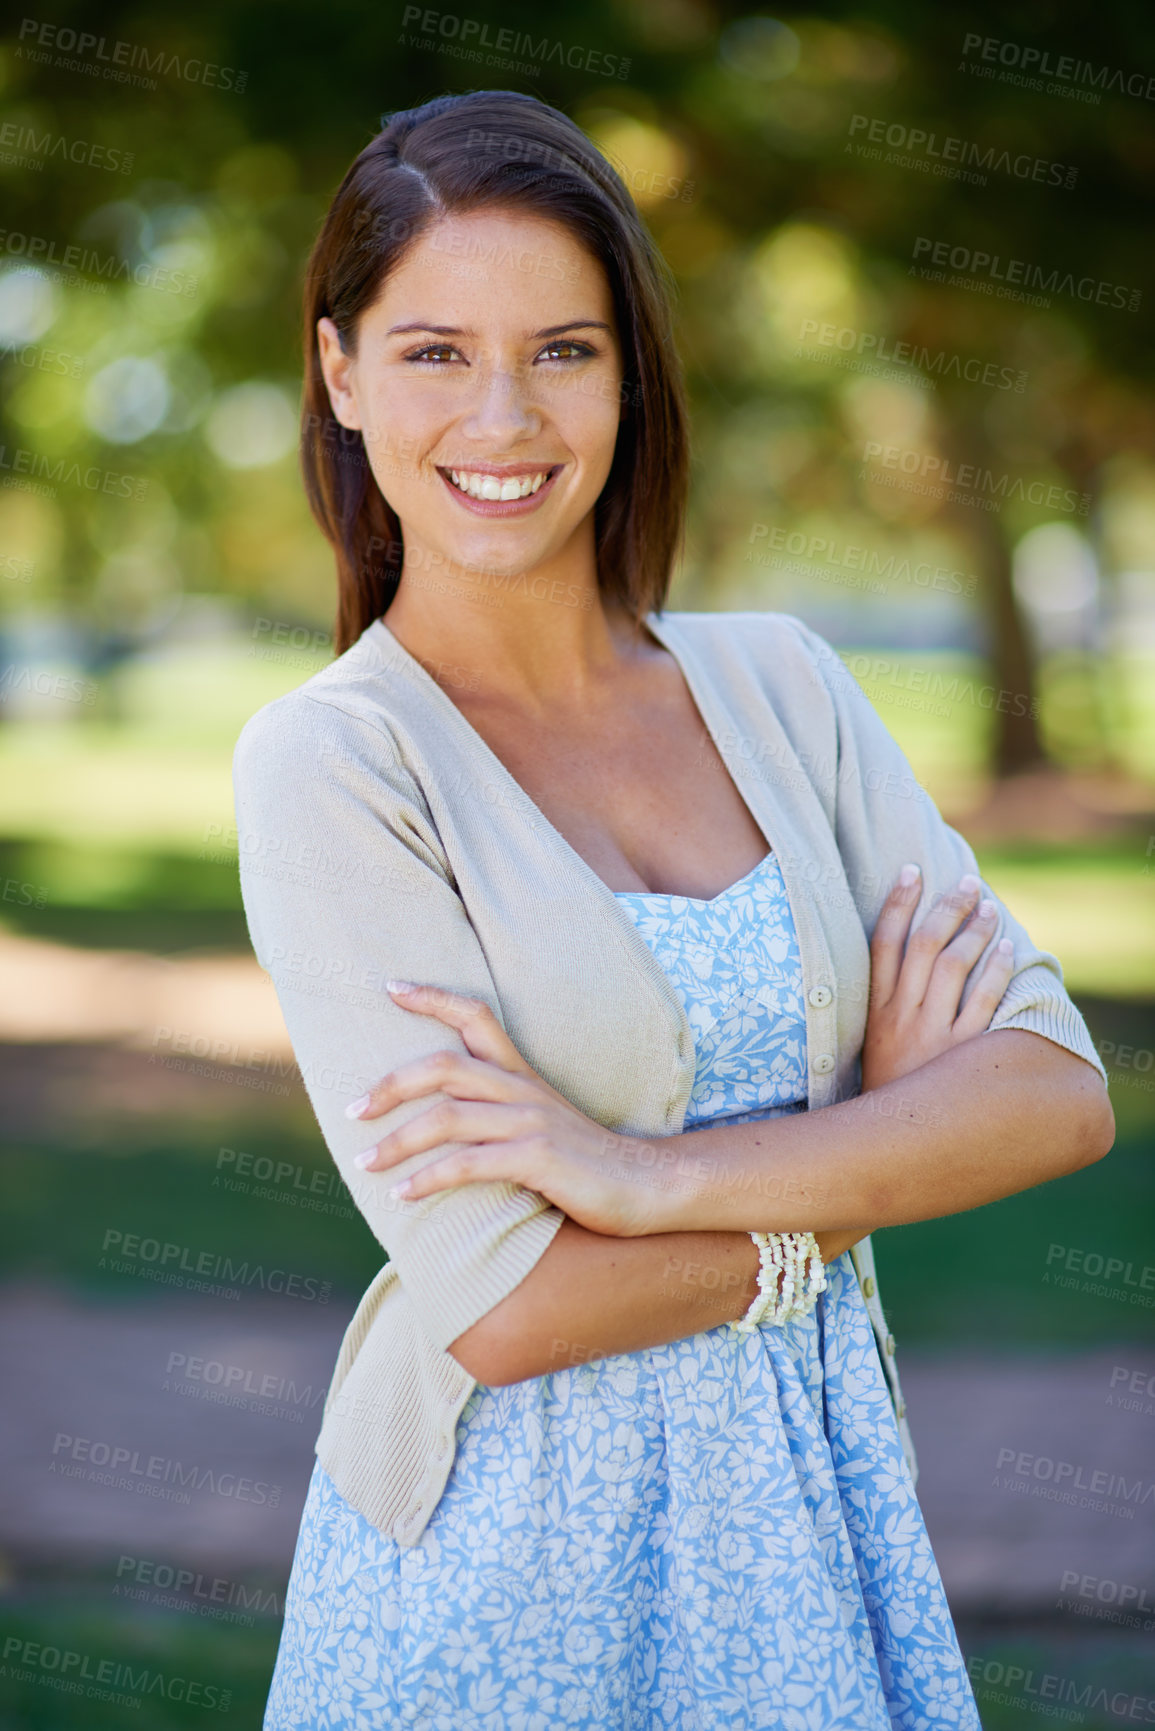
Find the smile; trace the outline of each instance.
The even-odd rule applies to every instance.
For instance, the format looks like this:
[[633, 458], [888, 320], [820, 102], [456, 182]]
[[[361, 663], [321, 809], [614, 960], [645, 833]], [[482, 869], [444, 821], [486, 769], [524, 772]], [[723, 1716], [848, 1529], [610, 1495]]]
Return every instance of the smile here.
[[515, 473], [463, 468], [438, 468], [438, 472], [449, 489], [465, 508], [487, 516], [501, 516], [520, 515], [537, 508], [554, 483], [564, 465], [544, 465], [537, 470], [524, 465]]

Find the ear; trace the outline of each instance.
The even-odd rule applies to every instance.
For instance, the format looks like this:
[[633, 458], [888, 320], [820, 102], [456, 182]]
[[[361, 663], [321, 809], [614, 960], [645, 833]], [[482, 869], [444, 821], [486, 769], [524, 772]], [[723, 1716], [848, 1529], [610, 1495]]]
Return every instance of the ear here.
[[351, 429], [361, 429], [362, 423], [353, 388], [354, 360], [342, 350], [337, 327], [328, 316], [318, 319], [316, 328], [320, 365], [334, 416], [342, 426]]

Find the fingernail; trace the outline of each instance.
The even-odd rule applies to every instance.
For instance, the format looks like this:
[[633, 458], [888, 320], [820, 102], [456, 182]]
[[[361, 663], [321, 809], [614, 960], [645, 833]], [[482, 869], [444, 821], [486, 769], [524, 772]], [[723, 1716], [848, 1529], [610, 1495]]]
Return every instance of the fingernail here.
[[412, 1188], [412, 1179], [405, 1179], [400, 1181], [390, 1189], [388, 1193], [390, 1197], [404, 1198], [410, 1195]]
[[959, 889], [965, 894], [971, 894], [977, 891], [981, 886], [981, 882], [979, 878], [972, 874], [966, 874], [959, 881]]
[[977, 917], [984, 919], [988, 919], [992, 917], [995, 911], [995, 904], [992, 900], [984, 898], [980, 903], [977, 910]]
[[370, 1094], [365, 1094], [348, 1104], [345, 1110], [348, 1118], [353, 1119], [361, 1117], [370, 1102]]
[[386, 983], [386, 989], [393, 993], [404, 994], [418, 989], [412, 982], [399, 980], [388, 980]]
[[1002, 938], [997, 945], [998, 952], [1005, 956], [1012, 955], [1014, 950], [1013, 942], [1008, 938]]
[[377, 1151], [374, 1147], [357, 1154], [354, 1158], [354, 1164], [359, 1168], [363, 1169], [367, 1168], [374, 1159]]
[[910, 863], [903, 866], [899, 875], [899, 882], [902, 887], [909, 888], [916, 882], [920, 875], [920, 869], [917, 864]]

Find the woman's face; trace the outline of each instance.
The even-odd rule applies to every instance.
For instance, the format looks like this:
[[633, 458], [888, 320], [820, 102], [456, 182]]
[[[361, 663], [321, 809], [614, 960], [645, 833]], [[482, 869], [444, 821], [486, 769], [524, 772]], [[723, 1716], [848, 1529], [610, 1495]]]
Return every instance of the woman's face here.
[[321, 362], [334, 413], [343, 426], [360, 429], [376, 484], [400, 520], [409, 565], [453, 563], [475, 572], [516, 575], [561, 555], [584, 524], [592, 542], [592, 510], [610, 471], [620, 420], [622, 365], [609, 284], [598, 261], [559, 223], [523, 213], [489, 210], [440, 219], [412, 245], [359, 322], [356, 359], [343, 357], [331, 319], [318, 320]]

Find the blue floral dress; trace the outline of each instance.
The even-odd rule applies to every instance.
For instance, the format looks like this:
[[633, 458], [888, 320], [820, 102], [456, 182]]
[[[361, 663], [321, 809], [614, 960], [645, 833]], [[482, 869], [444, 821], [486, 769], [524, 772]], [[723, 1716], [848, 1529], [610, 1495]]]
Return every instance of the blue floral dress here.
[[[871, 1327], [848, 1253], [828, 1266], [828, 1287], [809, 1316], [740, 1336], [729, 1323], [675, 1342], [499, 1387], [476, 1386], [459, 1416], [453, 1470], [419, 1546], [401, 1547], [344, 1502], [317, 1463], [303, 1513], [263, 1731], [375, 1731], [404, 1726], [448, 1731], [982, 1731], [948, 1606], [901, 1446]], [[748, 875], [712, 900], [622, 891], [620, 899], [682, 995], [694, 1034], [698, 1061], [685, 1127], [751, 1120], [805, 1107], [805, 1026], [798, 944], [776, 857], [769, 853]]]

